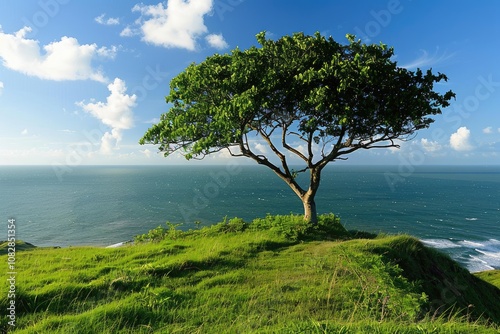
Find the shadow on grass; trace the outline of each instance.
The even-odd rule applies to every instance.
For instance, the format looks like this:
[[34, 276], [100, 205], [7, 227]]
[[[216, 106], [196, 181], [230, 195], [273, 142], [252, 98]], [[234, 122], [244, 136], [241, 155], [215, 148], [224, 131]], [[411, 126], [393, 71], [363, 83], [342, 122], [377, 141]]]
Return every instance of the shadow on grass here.
[[500, 289], [489, 283], [478, 278], [454, 261], [447, 255], [439, 251], [425, 246], [418, 239], [408, 236], [400, 236], [392, 241], [381, 244], [374, 244], [372, 251], [383, 256], [387, 261], [397, 264], [403, 271], [403, 275], [411, 281], [418, 282], [429, 298], [427, 313], [432, 315], [433, 320], [437, 317], [461, 317], [469, 321], [474, 321], [480, 319], [487, 319], [496, 324], [500, 324]]
[[162, 277], [166, 276], [172, 278], [176, 278], [190, 276], [193, 272], [206, 271], [211, 271], [220, 272], [234, 270], [244, 267], [249, 259], [257, 256], [260, 252], [267, 251], [277, 252], [288, 247], [293, 243], [287, 241], [281, 242], [269, 240], [262, 240], [264, 241], [246, 243], [230, 251], [223, 251], [214, 256], [199, 261], [187, 260], [169, 265], [164, 267], [146, 268], [144, 273], [155, 277]]
[[352, 239], [374, 239], [378, 237], [378, 235], [373, 233], [363, 231], [355, 230], [350, 230], [348, 231]]

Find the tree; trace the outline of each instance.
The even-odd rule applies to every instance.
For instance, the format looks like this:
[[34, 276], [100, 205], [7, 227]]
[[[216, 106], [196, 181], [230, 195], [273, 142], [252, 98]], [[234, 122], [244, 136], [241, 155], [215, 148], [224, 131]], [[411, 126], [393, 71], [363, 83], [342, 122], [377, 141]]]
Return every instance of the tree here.
[[[408, 140], [418, 130], [426, 128], [433, 122], [432, 115], [440, 114], [454, 96], [452, 91], [441, 94], [433, 90], [434, 83], [448, 79], [443, 73], [433, 74], [430, 69], [424, 74], [420, 69], [413, 71], [399, 67], [392, 59], [395, 51], [383, 44], [367, 45], [347, 34], [348, 44], [342, 45], [317, 33], [313, 37], [299, 33], [276, 40], [266, 39], [264, 31], [256, 36], [261, 47], [252, 47], [244, 51], [236, 49], [229, 54], [215, 54], [199, 64], [192, 64], [172, 80], [166, 102], [172, 105], [169, 111], [161, 116], [159, 123], [152, 126], [140, 140], [140, 144], [159, 144], [159, 149], [165, 156], [178, 151], [188, 159], [201, 159], [207, 155], [227, 149], [233, 157], [245, 156], [268, 167], [290, 186], [303, 203], [305, 220], [317, 222], [315, 197], [320, 184], [322, 170], [332, 161], [345, 160], [347, 155], [361, 149], [399, 147], [397, 140]], [[297, 182], [296, 175], [309, 171], [309, 184], [305, 188]], [[300, 168], [292, 169], [290, 164], [291, 156], [303, 162]], [[266, 146], [273, 158], [268, 158], [256, 143]]]

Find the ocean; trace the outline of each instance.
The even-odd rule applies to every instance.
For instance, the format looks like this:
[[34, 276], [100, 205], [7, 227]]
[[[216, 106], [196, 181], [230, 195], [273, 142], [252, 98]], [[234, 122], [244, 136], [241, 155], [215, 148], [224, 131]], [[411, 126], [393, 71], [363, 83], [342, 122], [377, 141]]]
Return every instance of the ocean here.
[[[195, 228], [195, 221], [201, 222], [202, 226], [219, 222], [225, 217], [240, 217], [248, 221], [269, 214], [302, 213], [302, 204], [288, 186], [264, 166], [230, 164], [218, 166], [184, 165], [178, 166], [85, 166], [58, 168], [47, 166], [0, 166], [0, 212], [4, 225], [3, 240], [7, 235], [7, 220], [12, 218], [16, 219], [16, 238], [40, 246], [111, 245], [128, 240], [168, 221], [179, 225], [183, 229]], [[316, 200], [319, 213], [333, 213], [338, 215], [346, 228], [378, 233], [408, 233], [421, 239], [426, 245], [437, 248], [448, 254], [472, 272], [500, 268], [500, 166], [356, 166], [334, 163], [323, 171], [321, 185]], [[306, 181], [305, 175], [301, 175], [299, 181]]]

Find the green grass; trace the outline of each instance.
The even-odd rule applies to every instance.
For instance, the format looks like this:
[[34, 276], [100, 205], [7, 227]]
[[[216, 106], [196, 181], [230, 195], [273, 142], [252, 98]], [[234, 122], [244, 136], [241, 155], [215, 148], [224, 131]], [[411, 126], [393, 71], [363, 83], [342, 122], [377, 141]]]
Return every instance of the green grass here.
[[[346, 231], [333, 215], [322, 216], [318, 226], [306, 225], [299, 216], [271, 216], [248, 223], [236, 218], [205, 228], [183, 232], [175, 225], [169, 224], [137, 237], [135, 244], [113, 249], [84, 247], [54, 249], [26, 247], [16, 255], [17, 278], [16, 287], [17, 323], [16, 332], [23, 333], [498, 333], [500, 321], [500, 290], [493, 286], [500, 276], [496, 274], [472, 275], [443, 254], [425, 247], [417, 240], [409, 236], [375, 236], [364, 233]], [[2, 317], [1, 326], [8, 329], [7, 318]], [[6, 300], [0, 299], [0, 308], [6, 310]], [[2, 290], [7, 291], [7, 282], [3, 281]]]
[[494, 285], [499, 288], [500, 288], [500, 270], [490, 270], [492, 271], [488, 271], [477, 273], [476, 276]]

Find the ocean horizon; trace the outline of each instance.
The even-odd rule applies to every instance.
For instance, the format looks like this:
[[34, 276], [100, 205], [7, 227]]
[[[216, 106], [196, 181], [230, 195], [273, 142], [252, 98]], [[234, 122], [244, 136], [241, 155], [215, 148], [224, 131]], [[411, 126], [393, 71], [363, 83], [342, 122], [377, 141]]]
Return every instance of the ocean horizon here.
[[[0, 166], [0, 211], [5, 222], [4, 237], [7, 233], [7, 219], [14, 218], [17, 224], [16, 238], [39, 246], [59, 246], [64, 247], [82, 245], [106, 246], [129, 240], [168, 221], [183, 229], [196, 228], [195, 221], [204, 226], [219, 222], [225, 217], [239, 217], [247, 221], [270, 214], [302, 214], [302, 203], [286, 184], [265, 167], [231, 163], [226, 165], [136, 166], [79, 166], [62, 170], [51, 166]], [[348, 229], [379, 233], [397, 234], [406, 233], [417, 237], [427, 245], [442, 250], [472, 272], [500, 268], [500, 166], [364, 166], [335, 164], [324, 169], [322, 182], [316, 198], [318, 213], [333, 213], [341, 218], [341, 223]], [[306, 175], [299, 175], [299, 181], [304, 183]]]

